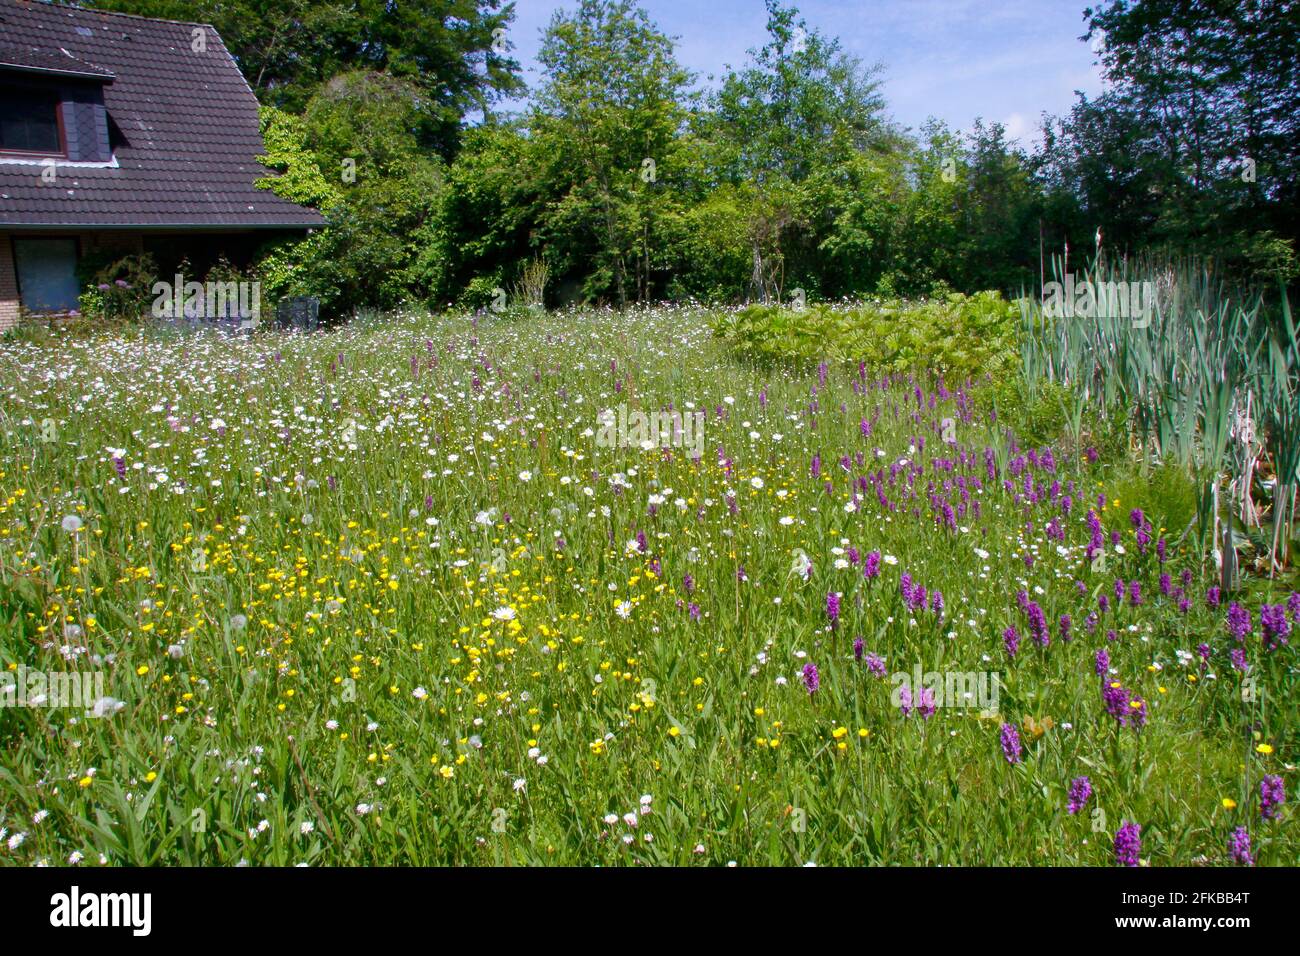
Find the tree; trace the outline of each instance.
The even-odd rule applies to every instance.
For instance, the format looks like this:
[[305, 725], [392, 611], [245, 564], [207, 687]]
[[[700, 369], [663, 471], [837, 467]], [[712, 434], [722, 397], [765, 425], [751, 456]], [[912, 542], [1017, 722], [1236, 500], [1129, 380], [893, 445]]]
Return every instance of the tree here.
[[435, 303], [481, 306], [492, 298], [492, 289], [507, 287], [517, 264], [538, 254], [543, 240], [538, 230], [548, 203], [558, 200], [560, 183], [548, 178], [544, 144], [514, 123], [489, 123], [468, 130], [457, 158], [448, 170], [447, 185], [435, 217], [427, 223], [419, 238], [415, 270]]
[[268, 109], [264, 128], [269, 150], [265, 162], [285, 175], [267, 184], [287, 198], [319, 204], [328, 218], [328, 227], [297, 248], [299, 258], [277, 246], [278, 271], [287, 290], [320, 296], [326, 312], [341, 313], [358, 308], [395, 308], [408, 299], [424, 299], [429, 290], [422, 285], [418, 264], [423, 232], [439, 207], [444, 189], [445, 166], [437, 154], [421, 148], [411, 132], [422, 116], [423, 93], [413, 83], [385, 74], [358, 72], [336, 76], [308, 101], [303, 116], [290, 119]]
[[[764, 301], [781, 295], [788, 271], [803, 285], [818, 286], [822, 271], [817, 260], [827, 250], [842, 256], [862, 243], [861, 188], [872, 164], [859, 161], [869, 151], [884, 157], [897, 143], [883, 118], [876, 72], [840, 50], [838, 42], [810, 29], [794, 7], [783, 6], [779, 0], [766, 0], [768, 42], [749, 54], [750, 63], [727, 74], [712, 100], [710, 113], [702, 120], [702, 134], [714, 142], [718, 182], [734, 184], [747, 203], [752, 265], [749, 294]], [[828, 240], [838, 227], [858, 234]]]
[[218, 31], [261, 102], [295, 112], [301, 110], [323, 82], [348, 71], [385, 72], [415, 84], [428, 100], [422, 111], [421, 141], [450, 157], [464, 116], [473, 110], [488, 110], [492, 104], [523, 89], [518, 63], [507, 55], [506, 31], [514, 15], [514, 3], [501, 0], [357, 0], [83, 0], [85, 6], [152, 17], [212, 24]]
[[1079, 196], [1087, 212], [1114, 239], [1248, 255], [1258, 234], [1268, 230], [1293, 243], [1300, 237], [1300, 17], [1300, 4], [1291, 0], [1110, 0], [1084, 12], [1090, 39], [1103, 41], [1101, 58], [1110, 89], [1094, 101], [1082, 99], [1068, 119], [1059, 125], [1053, 178]]
[[661, 185], [671, 174], [677, 136], [686, 116], [680, 103], [690, 76], [677, 64], [672, 43], [631, 0], [581, 0], [574, 14], [556, 12], [547, 29], [539, 56], [548, 76], [535, 98], [531, 123], [532, 133], [547, 144], [545, 178], [566, 184], [557, 199], [549, 205], [540, 225], [562, 272], [582, 271], [584, 261], [592, 264], [585, 283], [588, 298], [612, 293], [621, 309], [633, 293], [643, 301], [652, 292], [654, 235], [670, 191]]

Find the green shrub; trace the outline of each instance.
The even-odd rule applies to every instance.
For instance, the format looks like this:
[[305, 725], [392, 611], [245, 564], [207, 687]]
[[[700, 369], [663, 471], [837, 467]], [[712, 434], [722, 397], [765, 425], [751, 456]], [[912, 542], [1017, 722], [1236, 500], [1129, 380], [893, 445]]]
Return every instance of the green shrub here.
[[1196, 516], [1198, 486], [1184, 466], [1172, 461], [1154, 465], [1147, 470], [1131, 469], [1125, 474], [1116, 476], [1107, 483], [1114, 501], [1120, 501], [1119, 506], [1125, 514], [1136, 508], [1141, 508], [1156, 529], [1165, 529], [1166, 536], [1172, 540], [1181, 536]]
[[153, 301], [152, 284], [157, 274], [157, 266], [152, 257], [146, 254], [131, 255], [108, 261], [102, 257], [83, 260], [79, 273], [84, 290], [79, 297], [78, 304], [81, 315], [92, 322], [136, 322], [149, 315]]
[[895, 299], [842, 306], [814, 305], [799, 310], [773, 306], [753, 306], [719, 320], [714, 332], [726, 338], [743, 354], [766, 360], [830, 360], [863, 362], [876, 372], [935, 370], [951, 382], [986, 375], [998, 378], [1017, 368], [1017, 310], [996, 292], [983, 292], [972, 295], [953, 293], [935, 299], [911, 301]]

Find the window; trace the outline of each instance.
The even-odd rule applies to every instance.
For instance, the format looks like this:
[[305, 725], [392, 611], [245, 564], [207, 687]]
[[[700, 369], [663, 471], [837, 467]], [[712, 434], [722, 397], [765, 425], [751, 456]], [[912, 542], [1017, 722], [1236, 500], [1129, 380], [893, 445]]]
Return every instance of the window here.
[[78, 308], [79, 284], [76, 277], [77, 240], [69, 238], [13, 238], [13, 244], [20, 295], [23, 307], [33, 312], [69, 312]]
[[63, 152], [56, 98], [47, 92], [22, 87], [0, 86], [0, 151], [11, 151], [58, 155]]

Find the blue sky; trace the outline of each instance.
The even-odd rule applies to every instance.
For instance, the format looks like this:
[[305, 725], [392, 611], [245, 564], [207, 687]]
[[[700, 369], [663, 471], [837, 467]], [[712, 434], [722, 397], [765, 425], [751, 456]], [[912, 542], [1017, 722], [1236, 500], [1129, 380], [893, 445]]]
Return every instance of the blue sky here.
[[[794, 0], [810, 27], [839, 38], [844, 49], [868, 63], [883, 63], [884, 92], [891, 115], [902, 124], [916, 129], [931, 114], [957, 129], [968, 129], [976, 117], [1006, 123], [1010, 135], [1026, 144], [1035, 138], [1041, 112], [1065, 114], [1075, 100], [1075, 89], [1094, 95], [1102, 89], [1094, 53], [1078, 38], [1085, 31], [1081, 14], [1086, 0]], [[743, 64], [746, 50], [764, 43], [766, 14], [762, 0], [641, 0], [641, 5], [664, 32], [676, 37], [679, 60], [702, 78], [721, 74], [725, 66]], [[508, 35], [530, 88], [538, 82], [537, 52], [541, 33], [555, 10], [575, 8], [572, 0], [516, 0], [516, 19]]]

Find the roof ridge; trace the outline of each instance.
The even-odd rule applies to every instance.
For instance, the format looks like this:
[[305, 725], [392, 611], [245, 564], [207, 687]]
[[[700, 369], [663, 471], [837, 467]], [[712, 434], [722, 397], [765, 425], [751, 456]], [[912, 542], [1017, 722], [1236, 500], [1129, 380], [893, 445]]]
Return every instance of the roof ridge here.
[[31, 7], [37, 3], [42, 6], [67, 10], [79, 13], [118, 17], [160, 23], [188, 26], [203, 26], [217, 32], [215, 27], [210, 23], [202, 21], [183, 21], [154, 17], [150, 17], [122, 12], [83, 7], [73, 4], [57, 2], [53, 0], [6, 0], [0, 0], [9, 6], [17, 7], [22, 6]]

